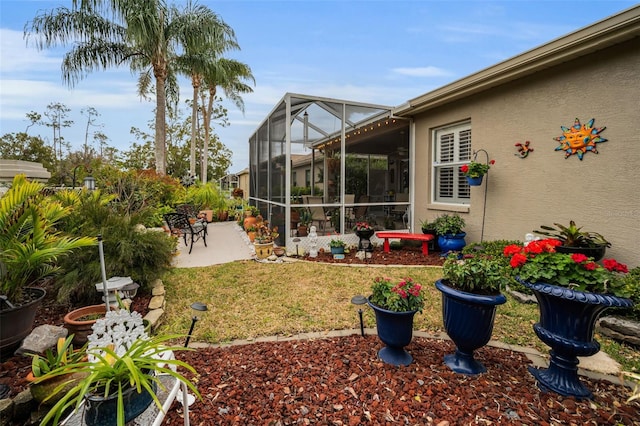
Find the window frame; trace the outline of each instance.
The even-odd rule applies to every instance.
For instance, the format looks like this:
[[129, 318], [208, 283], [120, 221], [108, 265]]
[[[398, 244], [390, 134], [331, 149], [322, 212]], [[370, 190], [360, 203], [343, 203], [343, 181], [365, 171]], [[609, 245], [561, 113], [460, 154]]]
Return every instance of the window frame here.
[[[431, 154], [433, 160], [431, 164], [431, 204], [444, 204], [466, 206], [470, 205], [470, 188], [466, 180], [458, 168], [464, 164], [468, 164], [471, 160], [472, 128], [470, 119], [453, 124], [432, 129], [432, 150]], [[442, 162], [440, 157], [442, 148], [442, 136], [453, 134], [452, 147], [450, 155], [451, 160]], [[448, 177], [452, 183], [445, 183], [446, 187], [442, 188], [443, 185], [440, 180], [442, 175], [441, 171], [448, 171], [452, 172]], [[450, 197], [442, 194], [444, 190], [452, 194]], [[464, 131], [469, 134], [463, 135]]]

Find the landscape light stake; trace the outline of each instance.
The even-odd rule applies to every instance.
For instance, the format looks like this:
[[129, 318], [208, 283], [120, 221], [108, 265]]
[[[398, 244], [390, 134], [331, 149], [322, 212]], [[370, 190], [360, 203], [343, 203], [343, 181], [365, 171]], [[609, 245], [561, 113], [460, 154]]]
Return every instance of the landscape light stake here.
[[[358, 306], [363, 305], [367, 303], [367, 298], [361, 295], [356, 295], [351, 299], [351, 303]], [[363, 311], [359, 306], [358, 311], [358, 312], [360, 324], [361, 336], [364, 337], [365, 335], [364, 330], [363, 315]]]
[[188, 347], [189, 342], [194, 329], [196, 323], [199, 319], [197, 316], [197, 312], [204, 312], [208, 310], [206, 304], [199, 302], [194, 302], [191, 306], [191, 308], [194, 312], [189, 332], [186, 339], [184, 347]]

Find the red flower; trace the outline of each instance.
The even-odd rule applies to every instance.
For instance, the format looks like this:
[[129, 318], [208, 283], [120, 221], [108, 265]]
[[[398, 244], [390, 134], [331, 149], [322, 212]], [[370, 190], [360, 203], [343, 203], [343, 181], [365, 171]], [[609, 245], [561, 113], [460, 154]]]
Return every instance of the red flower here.
[[513, 245], [506, 246], [503, 251], [504, 256], [511, 256], [517, 253], [521, 253], [522, 247], [518, 245], [512, 244]]
[[614, 271], [618, 263], [615, 259], [604, 259], [603, 262], [602, 262], [605, 268], [610, 271]]
[[527, 262], [527, 258], [526, 255], [519, 253], [515, 253], [517, 254], [514, 254], [510, 261], [510, 263], [511, 267], [515, 268], [523, 265]]
[[587, 260], [588, 258], [586, 255], [578, 253], [575, 253], [571, 255], [572, 260], [577, 263], [581, 263]]
[[614, 271], [624, 273], [628, 273], [628, 268], [626, 264], [618, 263], [617, 264]]
[[598, 265], [594, 262], [589, 262], [583, 265], [586, 270], [591, 271], [595, 270], [596, 269]]
[[491, 159], [493, 160], [490, 160], [489, 164], [491, 165], [495, 164], [495, 160]]
[[545, 245], [540, 243], [539, 241], [532, 241], [525, 247], [524, 251], [528, 253], [536, 254], [540, 254], [544, 251]]
[[460, 167], [460, 171], [464, 173], [466, 173], [470, 170], [469, 169], [468, 165], [465, 164]]

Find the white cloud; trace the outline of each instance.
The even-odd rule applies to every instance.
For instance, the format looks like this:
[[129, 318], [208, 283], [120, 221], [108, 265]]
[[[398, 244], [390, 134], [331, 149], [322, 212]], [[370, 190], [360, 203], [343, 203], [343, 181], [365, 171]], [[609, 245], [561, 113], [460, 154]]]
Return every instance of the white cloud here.
[[443, 69], [437, 67], [431, 66], [425, 67], [401, 67], [392, 69], [393, 72], [402, 75], [418, 77], [442, 77], [451, 76], [451, 73]]

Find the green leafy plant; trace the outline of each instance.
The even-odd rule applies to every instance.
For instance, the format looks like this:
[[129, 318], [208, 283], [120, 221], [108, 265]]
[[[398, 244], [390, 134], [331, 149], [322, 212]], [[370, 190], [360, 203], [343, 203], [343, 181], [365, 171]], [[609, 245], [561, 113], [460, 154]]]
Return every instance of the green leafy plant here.
[[421, 228], [424, 231], [435, 231], [435, 222], [430, 221], [426, 220], [420, 220]]
[[433, 221], [435, 229], [438, 235], [447, 235], [451, 234], [453, 235], [461, 233], [465, 225], [466, 225], [464, 219], [457, 214], [456, 213], [452, 214], [444, 214], [439, 216]]
[[530, 242], [526, 246], [512, 245], [505, 247], [503, 254], [509, 258], [513, 274], [521, 280], [532, 283], [544, 282], [577, 290], [598, 293], [607, 293], [622, 297], [626, 296], [625, 285], [623, 278], [628, 271], [627, 266], [612, 259], [603, 259], [602, 266], [583, 254], [568, 254], [555, 252], [555, 248], [563, 243], [558, 239], [545, 239]]
[[71, 236], [60, 232], [57, 226], [72, 210], [44, 193], [44, 185], [37, 182], [29, 182], [24, 175], [17, 175], [14, 179], [11, 187], [0, 199], [0, 293], [4, 294], [13, 305], [20, 305], [22, 298], [22, 290], [27, 286], [32, 285], [44, 278], [60, 273], [59, 260], [75, 249], [96, 244], [96, 239], [84, 236]]
[[381, 308], [391, 311], [398, 312], [417, 311], [422, 312], [424, 305], [424, 298], [422, 285], [416, 282], [411, 278], [405, 278], [394, 283], [391, 278], [385, 278], [379, 277], [374, 280], [372, 287], [372, 294], [369, 298], [369, 301]]
[[[154, 390], [154, 382], [159, 383], [158, 374], [166, 374], [186, 384], [193, 393], [200, 397], [197, 388], [174, 367], [181, 367], [194, 374], [194, 368], [188, 364], [169, 356], [170, 351], [191, 350], [183, 347], [167, 346], [166, 342], [182, 336], [170, 335], [148, 337], [143, 330], [142, 318], [137, 314], [121, 310], [108, 312], [105, 318], [98, 320], [94, 326], [94, 334], [102, 330], [101, 334], [92, 343], [91, 339], [87, 350], [88, 360], [69, 363], [40, 376], [41, 381], [54, 377], [71, 373], [81, 373], [86, 376], [81, 379], [51, 408], [42, 421], [41, 425], [58, 424], [63, 414], [71, 408], [78, 409], [87, 395], [99, 395], [105, 397], [117, 394], [117, 426], [124, 426], [124, 411], [123, 392], [133, 386], [139, 394], [143, 389], [149, 392], [157, 406], [161, 408], [161, 404]], [[61, 384], [53, 393], [55, 393], [65, 385]]]
[[329, 246], [334, 248], [343, 247], [343, 249], [346, 245], [346, 243], [338, 238], [334, 239], [331, 239], [329, 245]]
[[505, 262], [501, 258], [488, 255], [478, 254], [466, 254], [459, 258], [457, 254], [450, 254], [443, 265], [443, 277], [447, 282], [447, 284], [459, 290], [471, 293], [496, 295], [510, 282], [510, 273]]
[[36, 354], [29, 354], [32, 358], [32, 373], [35, 378], [40, 377], [52, 371], [70, 364], [74, 364], [80, 362], [86, 356], [85, 352], [86, 348], [74, 350], [72, 342], [74, 336], [72, 335], [65, 338], [59, 338], [57, 342], [55, 351], [51, 349], [47, 349], [43, 356]]
[[491, 165], [495, 164], [495, 160], [490, 160], [488, 164], [472, 161], [468, 164], [462, 165], [460, 169], [464, 176], [472, 178], [477, 178], [485, 175], [489, 170]]
[[272, 242], [277, 239], [279, 235], [277, 227], [271, 228], [268, 221], [264, 221], [256, 224], [255, 228], [256, 232], [255, 242], [258, 243], [263, 244]]
[[561, 241], [563, 246], [572, 247], [595, 247], [604, 245], [609, 248], [611, 245], [602, 235], [596, 232], [582, 231], [582, 227], [577, 227], [574, 221], [571, 220], [568, 227], [558, 223], [554, 223], [556, 228], [544, 225], [540, 226], [541, 230], [533, 230], [534, 233], [556, 239]]

